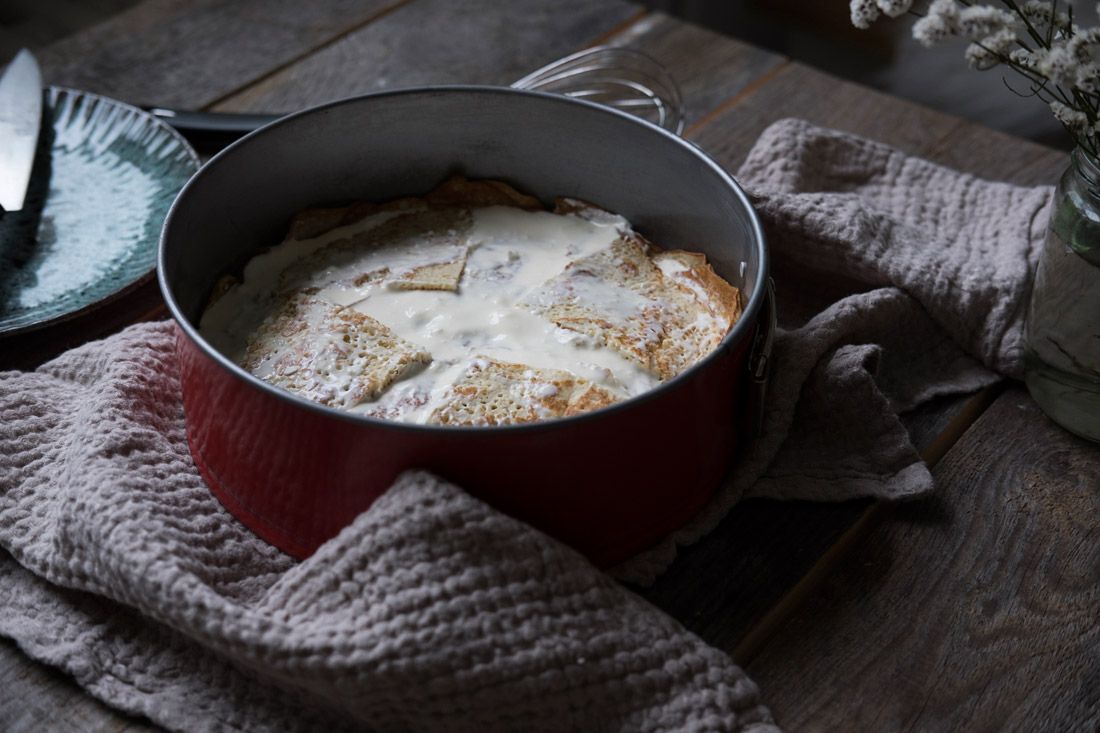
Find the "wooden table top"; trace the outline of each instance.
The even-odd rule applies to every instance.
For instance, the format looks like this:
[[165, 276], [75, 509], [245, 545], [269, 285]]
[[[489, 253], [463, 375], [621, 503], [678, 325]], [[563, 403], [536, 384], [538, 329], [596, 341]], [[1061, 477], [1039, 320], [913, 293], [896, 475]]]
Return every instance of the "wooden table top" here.
[[[760, 686], [779, 723], [790, 730], [1096, 730], [1100, 716], [1100, 450], [1051, 424], [1018, 383], [1006, 383], [966, 398], [940, 400], [904, 418], [938, 483], [933, 497], [896, 507], [862, 500], [830, 505], [752, 500], [741, 503], [708, 537], [686, 550], [655, 586], [640, 593], [711, 644], [730, 653]], [[788, 59], [618, 0], [384, 0], [293, 2], [262, 0], [151, 0], [39, 53], [46, 82], [90, 90], [131, 102], [207, 110], [282, 112], [374, 90], [429, 83], [507, 83], [550, 61], [598, 42], [641, 48], [666, 65], [685, 91], [689, 137], [734, 172], [759, 134], [771, 122], [790, 115], [880, 140], [935, 161], [990, 178], [1030, 185], [1054, 182], [1067, 162], [1060, 153], [842, 81]], [[64, 675], [26, 658], [11, 641], [0, 644], [0, 728], [7, 730], [110, 731], [152, 729], [148, 722], [118, 714], [90, 697]], [[0, 368], [30, 368], [71, 346], [111, 333], [132, 322], [167, 317], [154, 282], [132, 295], [78, 320], [2, 342]]]

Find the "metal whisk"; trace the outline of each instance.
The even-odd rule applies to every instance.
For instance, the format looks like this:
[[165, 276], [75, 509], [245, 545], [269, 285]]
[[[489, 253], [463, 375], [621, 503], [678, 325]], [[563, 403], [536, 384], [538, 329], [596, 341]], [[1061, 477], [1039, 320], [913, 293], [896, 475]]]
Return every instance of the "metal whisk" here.
[[512, 88], [546, 91], [586, 100], [623, 110], [654, 123], [675, 134], [683, 133], [685, 113], [680, 89], [665, 67], [653, 58], [635, 49], [610, 46], [596, 46], [552, 62], [513, 83]]
[[[623, 110], [654, 123], [676, 134], [680, 134], [684, 126], [684, 109], [679, 88], [663, 65], [640, 51], [628, 48], [608, 46], [597, 46], [554, 61], [513, 83], [512, 88], [546, 91], [595, 102]], [[215, 151], [254, 129], [277, 119], [280, 115], [197, 112], [159, 108], [146, 109], [179, 130], [196, 146], [209, 151]]]

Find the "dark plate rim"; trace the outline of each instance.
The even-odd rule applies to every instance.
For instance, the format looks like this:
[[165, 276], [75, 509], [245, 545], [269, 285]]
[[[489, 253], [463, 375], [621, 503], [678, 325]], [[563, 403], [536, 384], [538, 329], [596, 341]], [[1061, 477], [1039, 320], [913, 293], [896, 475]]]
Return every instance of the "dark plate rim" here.
[[[70, 310], [44, 317], [38, 320], [17, 325], [6, 325], [0, 314], [0, 337], [10, 337], [42, 329], [87, 315], [105, 306], [124, 298], [155, 279], [158, 257], [154, 257], [150, 268], [129, 281], [121, 284], [118, 288], [93, 301]], [[176, 130], [159, 118], [134, 105], [97, 93], [55, 85], [44, 87], [44, 91], [67, 94], [92, 99], [99, 103], [104, 103], [135, 112], [178, 141], [183, 151], [194, 166], [191, 177], [203, 166], [197, 153], [187, 140]], [[155, 250], [159, 256], [159, 235], [154, 243]]]

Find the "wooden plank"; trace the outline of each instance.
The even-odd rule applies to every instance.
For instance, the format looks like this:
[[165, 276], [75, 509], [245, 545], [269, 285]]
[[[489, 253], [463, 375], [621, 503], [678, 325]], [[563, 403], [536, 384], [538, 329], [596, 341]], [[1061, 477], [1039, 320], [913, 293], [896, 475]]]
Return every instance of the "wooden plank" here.
[[[714, 531], [692, 546], [682, 548], [673, 566], [650, 587], [638, 592], [711, 644], [730, 653], [741, 665], [750, 661], [767, 642], [778, 626], [815, 590], [855, 541], [878, 521], [880, 504], [867, 499], [828, 504], [799, 501], [787, 502], [753, 499], [738, 504]], [[984, 396], [946, 399], [924, 409], [909, 424], [911, 437], [931, 466], [985, 408], [989, 398]]]
[[[10, 705], [0, 699], [0, 728], [16, 731], [30, 731], [43, 729], [116, 731], [145, 729], [143, 723], [121, 715], [94, 701], [63, 674], [28, 659], [12, 643], [0, 643], [0, 683], [8, 682], [7, 689], [20, 690], [19, 695], [8, 698]], [[684, 29], [674, 21], [662, 18], [640, 30], [636, 28], [628, 41], [637, 44], [644, 38], [652, 41], [645, 49], [669, 64], [698, 50], [691, 66], [673, 69], [688, 91], [689, 109], [697, 117], [707, 110], [708, 98], [717, 102], [722, 95], [737, 93], [756, 74], [781, 62], [774, 55], [733, 41], [724, 41], [701, 29]], [[110, 330], [120, 327], [129, 314], [143, 310], [135, 307], [128, 311], [93, 314], [90, 321], [77, 320], [51, 330], [8, 341], [0, 362], [0, 368], [31, 368], [46, 358], [98, 334], [95, 329], [107, 324]], [[575, 49], [544, 50], [535, 65]], [[154, 312], [159, 299], [153, 282], [145, 291]], [[505, 82], [531, 69], [504, 64], [512, 69], [500, 82]], [[66, 710], [72, 725], [51, 716], [53, 710]], [[400, 83], [401, 67], [388, 71], [383, 67], [375, 71], [392, 74]], [[582, 43], [601, 39], [586, 31]]]
[[[613, 25], [604, 34], [622, 31], [613, 37], [613, 42], [641, 48], [670, 67], [675, 64], [675, 76], [684, 89], [689, 122], [696, 120], [724, 99], [737, 93], [756, 78], [783, 63], [782, 58], [766, 51], [719, 36], [709, 31], [681, 23], [659, 13], [622, 26]], [[155, 314], [160, 317], [167, 317], [156, 287], [153, 283], [118, 304], [46, 330], [8, 340], [8, 347], [0, 356], [0, 369], [29, 369], [78, 344], [116, 331], [133, 320], [132, 314]], [[409, 17], [395, 12], [392, 20], [378, 21], [395, 26], [388, 29], [393, 33], [399, 33], [398, 27], [420, 20], [418, 13]], [[631, 8], [623, 4], [598, 27], [602, 28]], [[399, 69], [390, 74], [391, 80], [402, 80], [402, 73]], [[357, 83], [375, 79], [371, 74], [364, 74]], [[73, 40], [81, 49], [85, 45], [81, 36]], [[111, 46], [100, 51], [108, 56], [112, 55]], [[58, 50], [67, 56], [72, 52], [59, 46]], [[513, 76], [519, 76], [530, 69], [519, 69]], [[638, 13], [632, 12], [627, 17], [633, 20]], [[97, 37], [105, 31], [96, 28]], [[593, 38], [586, 37], [581, 44]]]
[[313, 3], [296, 0], [195, 0], [187, 3], [176, 0], [148, 0], [105, 22], [43, 50], [39, 56], [46, 82], [88, 90], [134, 103], [199, 108], [311, 52], [401, 4], [404, 0], [319, 0]]
[[[670, 65], [695, 53], [691, 64], [674, 66], [674, 72], [684, 86], [690, 115], [695, 119], [727, 95], [736, 94], [756, 75], [782, 62], [777, 56], [742, 44], [718, 38], [706, 31], [687, 27], [663, 17], [653, 22], [634, 27], [627, 41], [640, 47]], [[9, 729], [31, 730], [50, 720], [45, 711], [56, 709], [70, 710], [77, 729], [100, 730], [123, 730], [134, 723], [93, 701], [62, 674], [26, 659], [16, 647], [10, 644], [0, 644], [0, 679], [14, 678], [31, 680], [22, 693], [34, 701], [35, 714], [22, 719], [22, 727], [12, 724]], [[11, 355], [0, 368], [29, 368], [42, 360], [43, 349], [59, 351], [91, 336], [92, 324], [73, 322], [63, 335], [56, 332], [29, 335], [6, 353]], [[529, 70], [513, 67], [502, 83]], [[537, 64], [554, 56], [559, 51], [545, 51]], [[0, 705], [0, 717], [14, 709]], [[401, 75], [398, 67], [393, 73]]]
[[[783, 602], [794, 590], [801, 599], [827, 571], [817, 565], [832, 546], [865, 519], [871, 503], [855, 501], [834, 505], [748, 501], [736, 507], [717, 529], [694, 546], [684, 549], [666, 575], [642, 594], [709, 642], [746, 662], [795, 605]], [[794, 116], [881, 140], [918, 154], [992, 177], [1016, 175], [1019, 183], [1029, 183], [1064, 161], [1064, 155], [1016, 140], [1011, 157], [995, 146], [964, 146], [965, 142], [981, 140], [985, 128], [837, 79], [794, 62], [767, 73], [763, 84], [751, 84], [702, 119], [689, 136], [731, 171], [735, 171], [763, 129], [778, 118]], [[941, 439], [948, 427], [955, 438], [984, 410], [987, 396], [971, 399], [966, 397], [941, 399], [908, 417], [908, 427], [918, 449], [940, 455], [950, 446]], [[843, 283], [816, 284], [825, 303], [845, 293]], [[781, 288], [805, 275], [784, 269], [780, 261], [775, 276]], [[799, 323], [822, 303], [809, 303], [805, 313], [782, 314], [787, 323]]]
[[609, 45], [634, 48], [642, 51], [664, 65], [681, 88], [689, 129], [718, 106], [739, 94], [753, 83], [787, 63], [784, 57], [658, 13], [653, 13], [640, 20], [610, 40]]
[[[653, 588], [646, 591], [646, 596], [716, 645], [730, 649], [817, 560], [823, 551], [865, 512], [866, 501], [829, 506], [748, 502], [736, 510], [721, 530], [692, 548], [687, 548], [674, 569]], [[638, 21], [612, 41], [641, 49], [667, 65], [683, 87], [690, 122], [697, 122], [723, 102], [741, 95], [754, 81], [783, 67], [782, 58], [656, 14]], [[346, 78], [332, 79], [314, 70], [295, 67], [222, 104], [226, 109], [254, 109], [275, 104], [280, 98], [287, 104], [316, 103], [330, 96], [367, 91], [364, 87], [347, 86]], [[364, 44], [364, 37], [388, 23], [396, 26], [419, 20], [412, 7], [391, 14], [376, 26], [346, 39], [336, 46]], [[781, 539], [808, 527], [813, 527], [795, 551]], [[393, 83], [455, 80], [438, 77], [408, 80], [399, 75]], [[503, 83], [522, 73], [521, 69], [502, 77], [476, 79]], [[938, 422], [921, 436], [930, 443], [942, 425]], [[316, 98], [298, 96], [313, 85], [320, 85]], [[855, 88], [849, 94], [858, 102], [866, 90]], [[335, 46], [324, 54], [351, 53]], [[941, 410], [942, 423], [950, 419], [951, 411]], [[881, 96], [881, 102], [888, 107], [894, 100]], [[947, 130], [957, 123], [950, 121], [941, 126]], [[755, 135], [742, 145], [745, 152]]]
[[780, 70], [764, 85], [720, 108], [693, 139], [733, 171], [740, 166], [752, 143], [768, 125], [784, 117], [800, 117], [816, 124], [852, 132], [892, 145], [942, 164], [989, 178], [1029, 185], [1053, 181], [1065, 164], [1065, 154], [1029, 142], [991, 131], [978, 125], [845, 81], [797, 63], [793, 63]]
[[297, 63], [226, 99], [215, 107], [219, 110], [289, 111], [349, 96], [405, 86], [460, 83], [505, 85], [549, 62], [599, 40], [610, 31], [637, 17], [641, 11], [637, 6], [618, 0], [594, 3], [589, 0], [562, 0], [553, 4], [540, 0], [514, 0], [505, 4], [492, 0], [467, 0], [459, 4], [448, 0], [423, 0], [402, 7]]
[[[786, 114], [798, 114], [820, 122], [883, 138], [917, 152], [933, 149], [933, 143], [958, 132], [960, 122], [933, 115], [905, 123], [910, 113], [922, 109], [836, 81], [796, 65], [785, 65], [775, 57], [664, 19], [645, 20], [629, 29], [622, 38], [668, 63], [687, 91], [689, 113], [696, 122], [694, 138], [734, 170], [766, 123]], [[864, 513], [865, 502], [831, 506], [747, 502], [735, 510], [716, 532], [685, 553], [661, 583], [648, 596], [717, 646], [731, 650], [807, 572], [838, 537], [842, 537]], [[256, 86], [256, 95], [249, 92], [225, 100], [219, 107], [229, 109], [271, 109], [277, 100], [293, 106], [362, 90], [357, 79], [334, 81], [322, 66], [296, 77], [293, 70], [306, 67], [310, 60], [274, 74]], [[332, 50], [367, 32], [369, 26], [333, 43], [316, 55], [330, 54], [328, 63], [349, 63], [352, 58]], [[919, 440], [928, 445], [951, 413], [933, 414]], [[523, 68], [491, 79], [489, 67], [482, 67], [485, 78], [453, 80], [505, 83], [530, 69]], [[905, 133], [890, 137], [879, 118], [901, 122]], [[416, 74], [426, 73], [411, 60], [413, 77], [401, 77], [392, 83], [414, 83]], [[835, 105], [855, 106], [856, 114], [831, 115]], [[381, 19], [379, 25], [415, 8], [411, 5]], [[310, 84], [320, 84], [322, 96], [311, 100]], [[817, 86], [817, 91], [797, 88], [799, 83]], [[777, 83], [784, 85], [777, 96], [770, 87]], [[747, 73], [742, 63], [755, 64]], [[870, 105], [861, 115], [859, 105]], [[391, 69], [383, 63], [379, 71]]]
[[[666, 576], [643, 594], [704, 638], [747, 662], [795, 605], [784, 602], [791, 593], [803, 598], [826, 573], [832, 557], [821, 567], [820, 561], [839, 539], [875, 521], [865, 501], [829, 506], [800, 503], [744, 502], [700, 545], [685, 550]], [[775, 120], [788, 115], [875, 138], [940, 162], [992, 178], [1007, 178], [1022, 184], [1046, 183], [1065, 165], [1063, 155], [840, 80], [799, 64], [791, 64], [721, 107], [699, 125], [692, 138], [734, 172], [762, 130]], [[941, 399], [906, 418], [914, 443], [933, 459], [951, 445], [942, 439], [949, 424], [962, 417], [950, 434], [956, 434], [981, 413], [986, 397]], [[826, 301], [838, 297], [844, 286], [834, 283], [823, 296]], [[794, 273], [777, 268], [776, 278], [782, 284], [792, 282]], [[785, 314], [785, 320], [799, 322], [808, 314]]]
[[933, 498], [898, 507], [824, 585], [818, 595], [787, 622], [748, 670], [764, 690], [781, 723], [791, 729], [970, 730], [1091, 731], [1100, 726], [1100, 628], [1100, 550], [1096, 519], [1100, 514], [1100, 450], [1051, 424], [1019, 386], [1003, 394], [934, 471], [941, 491]]
[[[329, 0], [307, 3], [285, 1], [243, 0], [231, 3], [209, 0], [181, 3], [175, 0], [148, 0], [100, 24], [38, 52], [46, 82], [89, 90], [132, 102], [197, 109], [371, 21], [408, 0]], [[0, 355], [0, 369], [30, 369], [76, 345], [112, 333], [134, 321], [167, 316], [155, 281], [144, 284], [125, 297], [89, 313], [39, 331], [5, 339]]]
[[739, 503], [712, 532], [693, 545], [681, 549], [674, 564], [651, 587], [635, 590], [713, 646], [732, 654], [747, 635], [863, 513], [870, 504], [866, 501], [823, 504], [752, 499]]
[[[582, 0], [556, 7], [537, 0], [507, 4], [507, 13], [488, 2], [481, 6], [422, 0], [364, 27], [359, 21], [377, 16], [379, 7], [395, 7], [375, 1], [373, 15], [366, 12], [369, 4], [357, 5], [355, 14], [339, 2], [304, 4], [264, 4], [265, 16], [248, 34], [258, 10], [249, 3], [184, 3], [151, 0], [104, 24], [51, 47], [41, 58], [45, 67], [79, 77], [62, 77], [67, 83], [131, 99], [142, 96], [136, 84], [170, 87], [174, 97], [159, 103], [198, 108], [236, 86], [277, 71], [258, 87], [298, 96], [292, 107], [352, 93], [358, 84], [386, 86], [415, 83], [416, 77], [438, 64], [456, 74], [483, 75], [470, 81], [494, 82], [490, 75], [499, 73], [503, 84], [554, 58], [571, 52], [635, 20], [642, 11], [627, 2], [592, 3]], [[155, 281], [118, 301], [88, 314], [41, 331], [8, 339], [0, 355], [0, 369], [31, 369], [75, 345], [113, 333], [133, 321], [168, 316]], [[357, 31], [307, 60], [277, 72], [286, 54], [272, 52], [269, 59], [258, 49], [236, 50], [235, 35], [266, 35], [266, 22], [296, 29], [297, 37], [280, 41], [301, 50], [340, 34], [350, 22]], [[208, 52], [184, 51], [196, 35], [202, 35]], [[143, 56], [174, 43], [172, 54], [151, 60]], [[488, 36], [506, 36], [508, 43], [483, 46]], [[432, 37], [457, 39], [452, 45], [430, 43]], [[747, 62], [754, 56], [746, 45], [738, 57]], [[434, 47], [436, 55], [418, 55], [414, 49]], [[367, 54], [359, 63], [350, 63], [346, 54]], [[144, 32], [142, 44], [133, 43], [133, 34]], [[405, 54], [391, 52], [397, 38]], [[330, 81], [327, 85], [312, 76], [318, 73]], [[279, 41], [283, 36], [267, 34], [268, 41]], [[145, 64], [136, 78], [134, 64]], [[279, 79], [292, 86], [283, 89]]]
[[[1053, 150], [1039, 145], [998, 131], [972, 124], [960, 125], [938, 141], [929, 156], [945, 165], [973, 172], [984, 177], [1010, 181], [1022, 185], [1054, 185], [1068, 164], [1068, 158], [1064, 152]], [[967, 161], [984, 161], [980, 168], [968, 167]]]
[[[188, 108], [201, 108], [255, 80], [273, 74], [258, 87], [269, 90], [285, 79], [292, 88], [282, 89], [283, 99], [307, 90], [319, 97], [299, 96], [289, 108], [355, 92], [359, 83], [374, 87], [411, 83], [436, 64], [458, 75], [470, 73], [468, 81], [505, 82], [595, 40], [643, 13], [627, 2], [592, 3], [580, 0], [559, 7], [537, 1], [507, 4], [507, 13], [492, 3], [462, 4], [422, 1], [396, 11], [392, 20], [380, 16], [405, 3], [392, 0], [365, 3], [335, 0], [319, 3], [241, 2], [150, 0], [107, 22], [46, 49], [40, 56], [47, 80], [127, 99]], [[0, 358], [0, 369], [29, 369], [80, 343], [112, 333], [143, 314], [167, 315], [154, 282], [117, 303], [43, 331], [7, 340]], [[331, 43], [306, 62], [300, 57]], [[318, 72], [330, 81], [327, 85], [309, 76]], [[436, 43], [432, 39], [453, 39], [456, 43]], [[505, 42], [486, 44], [488, 36]], [[304, 87], [294, 86], [305, 77]]]
[[[887, 502], [859, 502], [864, 508], [857, 516], [853, 516], [847, 526], [835, 537], [808, 569], [748, 630], [733, 649], [733, 656], [742, 664], [749, 664], [792, 614], [819, 590], [821, 585], [864, 539], [892, 508]], [[924, 408], [904, 417], [915, 444], [920, 448], [921, 458], [933, 468], [1000, 393], [1000, 386], [993, 386], [971, 397], [935, 401]]]

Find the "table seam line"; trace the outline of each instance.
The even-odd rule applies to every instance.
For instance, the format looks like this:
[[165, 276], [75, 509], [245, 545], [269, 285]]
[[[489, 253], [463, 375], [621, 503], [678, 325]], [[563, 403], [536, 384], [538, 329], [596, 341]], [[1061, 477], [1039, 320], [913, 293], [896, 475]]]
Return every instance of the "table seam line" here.
[[351, 26], [270, 69], [230, 91], [224, 93], [199, 107], [200, 111], [208, 111], [285, 70], [301, 63], [306, 59], [329, 47], [392, 13], [412, 4], [415, 0], [397, 0], [382, 8], [364, 20]]

